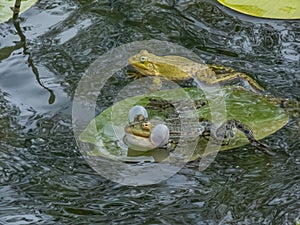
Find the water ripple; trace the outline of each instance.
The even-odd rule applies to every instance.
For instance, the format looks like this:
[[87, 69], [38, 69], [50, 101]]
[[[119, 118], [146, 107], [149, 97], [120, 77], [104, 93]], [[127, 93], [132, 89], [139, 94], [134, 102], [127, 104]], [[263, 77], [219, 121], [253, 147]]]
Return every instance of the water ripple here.
[[[54, 105], [47, 104], [48, 93], [37, 84], [21, 48], [15, 50], [1, 58], [0, 127], [0, 197], [0, 224], [141, 224], [281, 224], [294, 225], [299, 216], [299, 164], [299, 131], [293, 120], [282, 130], [264, 140], [275, 151], [275, 157], [270, 157], [249, 146], [227, 152], [219, 153], [214, 163], [205, 171], [198, 171], [198, 162], [190, 163], [177, 174], [165, 181], [158, 184], [145, 187], [126, 187], [109, 181], [95, 173], [79, 153], [73, 135], [71, 124], [71, 99], [78, 82], [86, 69], [97, 57], [113, 47], [133, 41], [153, 38], [171, 41], [192, 49], [207, 62], [231, 66], [254, 77], [266, 88], [267, 92], [279, 96], [299, 99], [299, 23], [293, 21], [261, 20], [241, 16], [225, 10], [213, 1], [130, 1], [57, 1], [41, 1], [24, 15], [24, 20], [21, 24], [28, 41], [27, 46], [46, 86], [53, 89], [57, 97]], [[123, 71], [119, 71], [106, 86], [105, 93], [99, 100], [99, 111], [110, 105], [119, 89], [131, 81]], [[14, 46], [13, 41], [20, 41], [11, 23], [0, 24], [0, 53], [7, 53], [4, 47]]]

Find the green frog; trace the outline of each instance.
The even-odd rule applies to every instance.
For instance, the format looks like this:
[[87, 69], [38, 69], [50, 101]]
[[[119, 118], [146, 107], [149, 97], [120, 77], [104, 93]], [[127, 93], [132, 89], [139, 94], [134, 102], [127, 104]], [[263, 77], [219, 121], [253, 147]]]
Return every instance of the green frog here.
[[129, 116], [130, 124], [125, 126], [124, 130], [125, 130], [124, 142], [134, 150], [143, 151], [148, 151], [166, 145], [169, 141], [169, 129], [166, 125], [162, 124], [158, 124], [154, 127], [152, 123], [148, 119], [148, 114], [146, 109], [142, 106], [133, 106], [129, 112]]
[[[133, 56], [128, 59], [129, 63], [137, 70], [139, 74], [135, 73], [131, 73], [136, 79], [140, 76], [149, 76], [162, 77], [170, 80], [179, 81], [187, 80], [192, 78], [197, 82], [203, 82], [207, 84], [212, 85], [224, 82], [231, 81], [238, 79], [248, 82], [252, 90], [260, 92], [264, 90], [256, 81], [247, 75], [243, 73], [234, 71], [234, 69], [226, 67], [211, 65], [207, 65], [196, 62], [184, 57], [173, 55], [160, 56], [150, 53], [146, 50], [141, 50], [138, 54]], [[154, 83], [160, 85], [160, 81], [156, 79]]]
[[[225, 146], [229, 144], [232, 138], [234, 140], [235, 130], [239, 130], [244, 136], [250, 144], [267, 153], [268, 154], [272, 155], [272, 153], [268, 151], [266, 146], [256, 139], [253, 134], [252, 129], [242, 122], [236, 119], [230, 119], [225, 121], [218, 127], [211, 121], [204, 118], [199, 118], [198, 127], [194, 127], [192, 123], [189, 126], [189, 131], [183, 132], [178, 130], [178, 118], [175, 119], [168, 116], [167, 123], [169, 127], [164, 124], [159, 124], [155, 125], [151, 123], [147, 116], [148, 116], [147, 110], [142, 106], [137, 105], [130, 109], [129, 114], [130, 122], [124, 129], [125, 130], [124, 143], [130, 148], [139, 151], [148, 151], [157, 148], [168, 148], [170, 151], [177, 146], [179, 137], [184, 137], [186, 143], [187, 136], [190, 140], [188, 141], [194, 141], [199, 137], [206, 139], [207, 141], [211, 140], [217, 145]], [[150, 110], [156, 110], [163, 107], [165, 111], [171, 111], [175, 104], [178, 110], [180, 102], [174, 102], [171, 104], [163, 100], [157, 99], [149, 99], [149, 103], [146, 107]], [[200, 104], [204, 107], [206, 103], [204, 102]], [[170, 126], [172, 130], [168, 130]], [[193, 123], [196, 121], [190, 121]], [[168, 109], [168, 107], [172, 108]]]
[[[214, 100], [223, 100], [226, 106], [225, 112], [219, 109], [212, 110], [210, 103], [203, 91], [198, 88], [182, 88], [162, 90], [142, 95], [131, 97], [115, 103], [93, 119], [80, 136], [80, 141], [91, 143], [98, 147], [87, 154], [93, 156], [100, 156], [120, 160], [139, 162], [140, 158], [133, 156], [129, 150], [134, 150], [137, 155], [149, 155], [153, 151], [167, 150], [172, 154], [174, 148], [177, 155], [184, 154], [195, 142], [197, 146], [189, 160], [190, 161], [206, 155], [205, 146], [211, 142], [220, 147], [220, 151], [236, 148], [250, 143], [260, 149], [267, 152], [267, 147], [260, 141], [285, 126], [289, 120], [289, 114], [286, 109], [281, 106], [282, 100], [277, 98], [263, 96], [238, 86], [227, 86], [221, 89], [216, 90]], [[225, 119], [220, 123], [216, 124], [212, 115], [219, 117], [221, 112]], [[180, 152], [177, 151], [179, 145], [181, 148]], [[190, 114], [192, 119], [189, 119]]]

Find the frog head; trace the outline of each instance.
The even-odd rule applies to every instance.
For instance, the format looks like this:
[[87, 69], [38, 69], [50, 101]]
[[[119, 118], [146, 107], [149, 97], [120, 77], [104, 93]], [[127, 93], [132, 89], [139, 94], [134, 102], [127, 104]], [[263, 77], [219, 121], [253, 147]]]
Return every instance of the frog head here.
[[157, 148], [157, 147], [161, 147], [167, 144], [169, 140], [169, 130], [167, 126], [163, 124], [159, 124], [154, 126], [148, 119], [148, 115], [146, 110], [141, 106], [134, 106], [129, 112], [129, 119], [130, 123], [124, 127], [124, 132], [125, 130], [124, 143], [130, 148], [136, 150], [142, 151], [146, 151]]
[[[136, 136], [147, 138], [149, 138], [151, 133], [152, 127], [152, 126], [151, 122], [145, 121], [138, 121], [131, 123], [124, 127], [126, 133], [128, 134], [132, 134]], [[143, 117], [140, 115], [136, 116], [139, 117]]]
[[157, 56], [148, 52], [147, 50], [141, 50], [139, 53], [133, 56], [128, 59], [129, 63], [138, 71], [144, 75], [148, 75], [152, 76], [161, 74], [159, 72], [159, 70]]
[[179, 56], [173, 55], [169, 55], [161, 56], [150, 53], [146, 50], [141, 50], [139, 53], [129, 58], [128, 60], [131, 66], [132, 66], [140, 73], [145, 76], [160, 76], [172, 80], [185, 80], [190, 79], [194, 73], [204, 67], [200, 64], [189, 59]]

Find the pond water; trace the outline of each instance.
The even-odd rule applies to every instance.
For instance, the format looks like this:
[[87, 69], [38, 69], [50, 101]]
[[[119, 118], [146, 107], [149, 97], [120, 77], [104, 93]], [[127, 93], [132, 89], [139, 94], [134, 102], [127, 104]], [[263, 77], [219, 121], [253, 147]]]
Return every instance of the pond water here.
[[[265, 20], [242, 15], [223, 7], [213, 0], [181, 1], [120, 1], [42, 0], [21, 16], [20, 26], [24, 36], [20, 43], [20, 35], [12, 22], [0, 24], [0, 211], [0, 224], [198, 224], [295, 224], [300, 218], [300, 152], [299, 129], [295, 120], [291, 120], [287, 126], [264, 140], [276, 154], [272, 157], [263, 154], [250, 145], [218, 154], [216, 159], [205, 171], [198, 171], [198, 163], [190, 163], [169, 179], [149, 186], [128, 187], [110, 181], [96, 173], [83, 158], [76, 144], [72, 128], [72, 99], [78, 83], [84, 72], [98, 57], [114, 47], [135, 41], [154, 39], [172, 42], [190, 49], [208, 63], [230, 66], [250, 75], [263, 86], [268, 94], [299, 100], [300, 56], [300, 21]], [[109, 106], [122, 84], [122, 80], [112, 80], [112, 88], [105, 92], [99, 111]]]

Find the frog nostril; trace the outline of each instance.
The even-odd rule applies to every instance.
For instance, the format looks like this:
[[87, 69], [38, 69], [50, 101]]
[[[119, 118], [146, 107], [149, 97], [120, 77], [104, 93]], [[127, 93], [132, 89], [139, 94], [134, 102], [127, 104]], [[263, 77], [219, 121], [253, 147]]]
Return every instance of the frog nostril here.
[[152, 126], [150, 122], [145, 122], [142, 124], [142, 128], [146, 130], [151, 130]]

